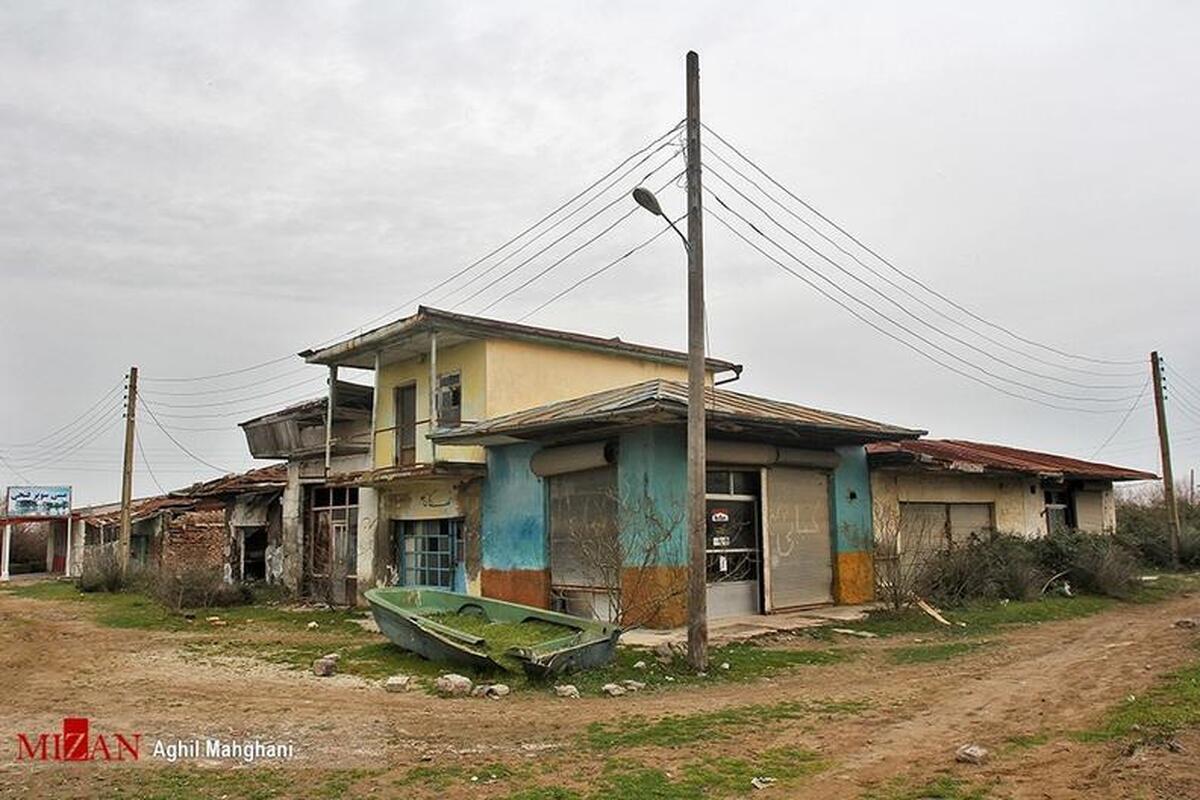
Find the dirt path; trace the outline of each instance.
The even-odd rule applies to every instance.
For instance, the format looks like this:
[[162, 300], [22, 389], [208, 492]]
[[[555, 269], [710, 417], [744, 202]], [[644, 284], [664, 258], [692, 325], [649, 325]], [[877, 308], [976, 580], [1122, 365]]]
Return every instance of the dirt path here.
[[[214, 735], [296, 741], [299, 768], [371, 768], [393, 779], [416, 765], [462, 759], [507, 761], [568, 748], [589, 723], [635, 714], [652, 717], [790, 700], [869, 700], [867, 712], [824, 721], [766, 726], [738, 738], [740, 748], [802, 746], [826, 755], [833, 766], [804, 783], [805, 798], [850, 798], [897, 775], [934, 776], [945, 771], [988, 784], [1014, 798], [1131, 797], [1143, 786], [1147, 797], [1200, 797], [1197, 748], [1183, 754], [1148, 752], [1126, 759], [1114, 745], [1079, 744], [1062, 735], [1095, 723], [1105, 709], [1195, 657], [1196, 633], [1173, 628], [1172, 621], [1183, 616], [1200, 616], [1200, 598], [1186, 597], [1151, 605], [1128, 605], [1088, 618], [1009, 629], [973, 653], [947, 661], [916, 666], [891, 666], [884, 651], [913, 637], [856, 643], [860, 656], [846, 663], [799, 669], [773, 679], [605, 699], [562, 700], [537, 692], [520, 693], [498, 703], [475, 700], [443, 701], [421, 693], [387, 694], [374, 684], [352, 678], [322, 679], [249, 660], [196, 661], [181, 650], [182, 634], [107, 629], [92, 623], [82, 605], [0, 595], [0, 672], [4, 677], [4, 755], [0, 760], [0, 793], [55, 797], [60, 784], [43, 780], [49, 768], [14, 763], [16, 733], [60, 730], [62, 716], [88, 716], [95, 730], [140, 731], [146, 740]], [[998, 756], [982, 768], [953, 765], [954, 748], [971, 740], [989, 746]], [[447, 787], [445, 796], [491, 797], [484, 787]], [[1046, 736], [1046, 743], [1019, 749], [1004, 744], [1013, 736]], [[677, 756], [658, 750], [655, 760], [667, 765]], [[789, 796], [769, 789], [754, 796]], [[1182, 739], [1200, 748], [1191, 732]], [[131, 769], [154, 769], [144, 760]]]

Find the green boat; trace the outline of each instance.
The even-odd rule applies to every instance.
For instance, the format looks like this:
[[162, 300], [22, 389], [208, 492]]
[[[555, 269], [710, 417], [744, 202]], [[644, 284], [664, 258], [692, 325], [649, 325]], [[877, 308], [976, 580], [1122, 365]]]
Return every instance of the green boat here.
[[375, 620], [382, 633], [396, 645], [430, 660], [485, 671], [507, 669], [489, 651], [486, 637], [458, 629], [437, 620], [452, 615], [473, 615], [492, 623], [513, 623], [536, 622], [563, 628], [563, 634], [531, 646], [507, 648], [505, 655], [518, 662], [526, 674], [537, 679], [611, 663], [621, 631], [618, 626], [528, 606], [438, 589], [389, 587], [369, 589], [365, 593]]

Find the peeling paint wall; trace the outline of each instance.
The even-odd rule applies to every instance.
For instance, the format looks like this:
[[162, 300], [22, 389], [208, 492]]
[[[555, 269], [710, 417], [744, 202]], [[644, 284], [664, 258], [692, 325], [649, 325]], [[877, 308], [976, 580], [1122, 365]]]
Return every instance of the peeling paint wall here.
[[516, 444], [487, 448], [488, 476], [482, 487], [482, 526], [479, 544], [480, 556], [479, 590], [485, 596], [544, 607], [549, 606], [549, 568], [546, 535], [546, 502], [544, 481], [530, 470], [530, 458], [541, 446], [534, 444]]
[[900, 502], [964, 503], [989, 503], [993, 505], [994, 523], [997, 530], [1032, 538], [1045, 534], [1044, 495], [1039, 482], [1035, 478], [1003, 477], [962, 473], [925, 472], [914, 470], [877, 469], [872, 471], [871, 482], [874, 515], [879, 526], [887, 519], [898, 519]]

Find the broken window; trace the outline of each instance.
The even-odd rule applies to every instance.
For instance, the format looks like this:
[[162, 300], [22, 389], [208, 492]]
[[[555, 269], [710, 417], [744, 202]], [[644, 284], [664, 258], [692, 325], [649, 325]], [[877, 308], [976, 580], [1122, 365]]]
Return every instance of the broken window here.
[[461, 376], [459, 372], [453, 372], [439, 376], [437, 391], [437, 421], [439, 427], [457, 427], [461, 422]]
[[400, 466], [416, 464], [416, 401], [417, 393], [415, 384], [408, 384], [394, 389], [395, 439], [395, 463]]
[[395, 563], [399, 572], [401, 586], [428, 586], [454, 590], [455, 576], [463, 559], [463, 520], [459, 518], [425, 520], [393, 520], [393, 548]]

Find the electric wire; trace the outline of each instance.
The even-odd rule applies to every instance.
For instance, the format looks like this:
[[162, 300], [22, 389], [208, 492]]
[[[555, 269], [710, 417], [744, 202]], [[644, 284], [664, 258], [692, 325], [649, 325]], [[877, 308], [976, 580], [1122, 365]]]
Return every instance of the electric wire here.
[[17, 443], [5, 443], [5, 448], [31, 448], [40, 446], [49, 440], [55, 438], [59, 435], [91, 415], [100, 406], [123, 387], [123, 382], [118, 382], [83, 412], [76, 416], [72, 420], [38, 439], [29, 442]]
[[[861, 259], [786, 205], [756, 181], [706, 145], [702, 145], [703, 149], [753, 187], [763, 196], [838, 251], [855, 262], [869, 273], [943, 319], [965, 330], [998, 347], [1041, 364], [1077, 373], [1109, 378], [1141, 375], [1142, 371], [1115, 374], [1059, 363], [1022, 350], [980, 331], [937, 307]], [[705, 169], [749, 202], [759, 206], [710, 165], [705, 165]], [[845, 270], [806, 241], [792, 235], [819, 256], [844, 272]], [[1138, 383], [1112, 386], [1096, 386], [1092, 388], [1136, 388]], [[994, 359], [1007, 364], [989, 353], [984, 353]]]
[[223, 394], [257, 388], [264, 384], [268, 384], [303, 373], [312, 373], [312, 365], [306, 364], [294, 369], [271, 376], [260, 378], [251, 383], [247, 383], [234, 386], [183, 392], [167, 391], [139, 388], [139, 393], [152, 397], [192, 397], [216, 394]]
[[120, 418], [120, 410], [125, 403], [121, 402], [109, 407], [105, 412], [91, 420], [86, 426], [73, 432], [69, 438], [61, 440], [50, 447], [45, 447], [21, 456], [14, 456], [13, 461], [24, 467], [29, 467], [36, 463], [43, 463], [49, 459], [58, 457], [67, 452], [77, 452], [80, 448], [94, 441], [96, 431], [102, 428], [111, 420]]
[[726, 185], [781, 230], [837, 270], [876, 295], [919, 324], [959, 344], [1015, 371], [1043, 380], [1051, 381], [1078, 388], [1096, 390], [1137, 389], [1139, 384], [1115, 384], [1101, 385], [1086, 383], [1058, 377], [1024, 367], [992, 353], [952, 333], [945, 331], [914, 312], [897, 300], [832, 259], [777, 220], [774, 216], [721, 175], [719, 171], [709, 168], [709, 173]]
[[[611, 224], [523, 282], [504, 293], [479, 309], [476, 313], [482, 314], [488, 311], [496, 305], [539, 280], [573, 256], [610, 232], [640, 209], [635, 205]], [[656, 193], [661, 191], [671, 184], [678, 176], [674, 176], [656, 190]]]
[[1068, 352], [1023, 336], [1004, 326], [983, 317], [958, 303], [894, 264], [809, 203], [792, 192], [767, 173], [740, 150], [706, 124], [701, 123], [703, 128], [779, 189], [864, 250], [897, 273], [934, 296], [975, 320], [1026, 344], [1054, 353], [1063, 357], [1092, 363], [1122, 366], [1142, 364], [1141, 360], [1102, 359]]
[[[636, 151], [589, 185], [521, 231], [484, 255], [448, 276], [424, 291], [347, 331], [319, 342], [314, 347], [321, 347], [361, 332], [369, 326], [389, 317], [456, 280], [514, 244], [573, 204], [640, 156], [658, 145], [677, 131], [684, 122], [680, 119], [664, 133], [652, 139], [650, 143]], [[198, 382], [247, 373], [295, 358], [294, 352], [283, 356], [238, 369], [204, 375], [184, 376], [146, 377], [147, 381], [168, 383]]]
[[[530, 246], [605, 196], [612, 189], [620, 185], [632, 174], [641, 167], [652, 157], [671, 145], [671, 141], [665, 141], [633, 165], [596, 194], [571, 212], [540, 232], [517, 248], [458, 286], [431, 302], [440, 305], [493, 272], [524, 251]], [[566, 234], [538, 252], [533, 258], [540, 255], [621, 200], [625, 194], [623, 190], [617, 197], [598, 212], [569, 230]], [[678, 154], [672, 152], [665, 161], [645, 176], [647, 177], [654, 174], [678, 158]], [[469, 302], [469, 297], [457, 304]], [[521, 264], [528, 263], [528, 259]]]
[[153, 482], [161, 494], [168, 494], [159, 481], [150, 464], [142, 445], [141, 438], [135, 428], [135, 440], [141, 460]]
[[233, 470], [227, 470], [217, 466], [201, 458], [194, 453], [177, 440], [159, 420], [149, 403], [143, 398], [139, 397], [137, 401], [139, 406], [146, 410], [154, 423], [165, 436], [179, 449], [198, 463], [215, 470], [222, 474], [229, 474]]
[[[490, 289], [569, 237], [575, 232], [619, 203], [627, 200], [627, 193], [623, 192], [574, 227], [519, 263], [506, 270], [499, 276], [493, 279], [464, 298], [454, 303], [452, 307], [456, 309], [464, 305]], [[666, 167], [677, 158], [677, 154], [672, 153], [667, 159], [641, 178], [639, 185]], [[628, 218], [636, 209], [631, 209], [621, 219]]]
[[907, 340], [880, 326], [767, 252], [739, 231], [719, 214], [710, 209], [709, 213], [726, 228], [748, 245], [789, 274], [800, 280], [823, 296], [878, 332], [896, 341], [926, 359], [961, 376], [1006, 395], [1050, 408], [1092, 414], [1118, 413], [1113, 410], [1098, 409], [1064, 405], [1050, 402], [1018, 393], [992, 383], [985, 379], [942, 361]]
[[[1121, 398], [1097, 398], [1063, 394], [996, 373], [966, 359], [884, 313], [847, 290], [780, 244], [740, 213], [725, 203], [723, 199], [709, 188], [704, 190], [722, 207], [734, 215], [746, 225], [808, 271], [820, 278], [843, 295], [863, 306], [879, 317], [918, 340], [970, 368], [991, 378], [1053, 398], [1078, 402], [1105, 403], [1123, 403], [1131, 400], [1132, 396]], [[1117, 413], [1117, 410], [1102, 410], [1098, 413]], [[1078, 407], [1062, 407], [1068, 410], [1083, 410]], [[1029, 398], [1025, 395], [1013, 393], [1015, 397]]]
[[325, 380], [323, 376], [312, 375], [304, 380], [267, 392], [240, 397], [228, 400], [216, 401], [204, 403], [166, 403], [155, 400], [159, 408], [186, 409], [207, 408], [221, 407], [235, 405], [276, 395], [304, 386], [312, 386], [315, 379]]
[[1151, 381], [1150, 377], [1147, 377], [1136, 399], [1122, 417], [1114, 429], [1108, 436], [1092, 453], [1090, 458], [1094, 458], [1110, 444], [1123, 428], [1131, 416], [1135, 409], [1137, 409], [1141, 403], [1146, 391], [1149, 387]]
[[[663, 229], [605, 265], [587, 274], [516, 319], [517, 322], [522, 322], [586, 283], [604, 273], [651, 244], [673, 229], [667, 225]], [[686, 215], [682, 215], [674, 222], [684, 219]]]

